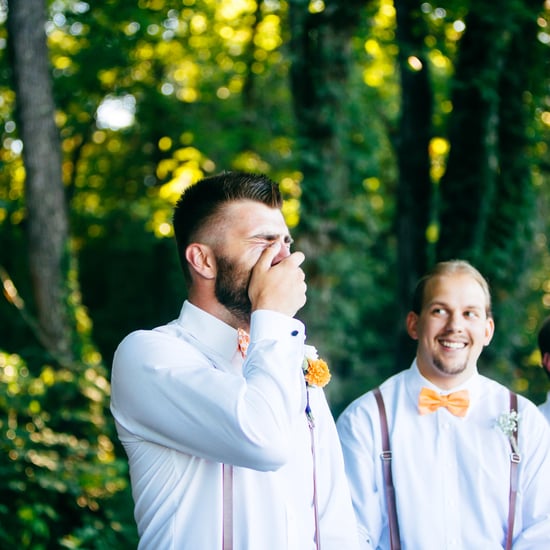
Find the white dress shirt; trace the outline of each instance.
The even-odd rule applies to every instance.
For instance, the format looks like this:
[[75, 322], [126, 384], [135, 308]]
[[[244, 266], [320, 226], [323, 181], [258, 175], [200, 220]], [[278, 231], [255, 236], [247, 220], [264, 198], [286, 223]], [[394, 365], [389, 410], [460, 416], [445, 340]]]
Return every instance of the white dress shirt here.
[[550, 423], [550, 392], [548, 392], [546, 401], [538, 407], [549, 423]]
[[[252, 315], [248, 354], [244, 363], [237, 349], [237, 331], [186, 301], [178, 319], [154, 330], [137, 331], [126, 337], [117, 348], [113, 362], [111, 407], [120, 439], [128, 455], [136, 521], [140, 538], [139, 548], [151, 550], [221, 550], [224, 509], [222, 486], [222, 463], [233, 465], [233, 525], [235, 550], [314, 550], [313, 465], [310, 433], [305, 413], [307, 393], [302, 370], [305, 337], [303, 324], [297, 320], [271, 311], [256, 311]], [[310, 404], [316, 420], [315, 433], [316, 474], [322, 550], [357, 549], [357, 531], [336, 428], [323, 391], [317, 388], [308, 388]]]
[[[381, 385], [388, 419], [398, 519], [403, 550], [502, 550], [505, 541], [509, 504], [510, 470], [510, 446], [508, 438], [496, 424], [498, 417], [509, 410], [509, 392], [505, 387], [477, 373], [464, 384], [452, 390], [469, 389], [470, 405], [466, 417], [458, 418], [443, 408], [422, 417], [417, 411], [418, 394], [423, 386], [437, 390], [429, 381], [423, 378], [414, 362], [411, 368], [390, 378]], [[360, 531], [360, 542], [364, 548], [390, 549], [381, 460], [381, 434], [378, 410], [373, 393], [369, 392], [353, 402], [340, 416], [337, 425], [343, 448], [347, 472]], [[519, 449], [521, 457], [514, 529], [514, 550], [540, 550], [550, 547], [550, 428], [534, 404], [518, 395], [519, 423]]]

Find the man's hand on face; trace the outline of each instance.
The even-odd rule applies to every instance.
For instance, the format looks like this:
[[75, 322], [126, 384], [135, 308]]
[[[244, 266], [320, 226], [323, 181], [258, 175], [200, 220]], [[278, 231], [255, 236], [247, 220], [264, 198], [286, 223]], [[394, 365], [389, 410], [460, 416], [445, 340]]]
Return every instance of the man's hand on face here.
[[306, 290], [305, 275], [300, 266], [306, 257], [300, 252], [294, 252], [274, 265], [273, 262], [283, 245], [279, 241], [272, 244], [263, 251], [258, 261], [252, 270], [248, 292], [252, 306], [252, 310], [265, 309], [279, 312], [293, 317], [299, 309], [303, 307], [306, 302]]

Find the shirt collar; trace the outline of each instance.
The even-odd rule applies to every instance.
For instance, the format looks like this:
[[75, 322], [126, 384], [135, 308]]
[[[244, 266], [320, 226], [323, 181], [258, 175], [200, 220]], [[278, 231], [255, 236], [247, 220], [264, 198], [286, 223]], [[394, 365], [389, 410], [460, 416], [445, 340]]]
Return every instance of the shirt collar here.
[[214, 355], [223, 357], [225, 360], [230, 362], [234, 356], [237, 348], [237, 331], [233, 328], [209, 313], [195, 306], [186, 300], [183, 305], [179, 316], [176, 322], [184, 327], [187, 334], [192, 338], [203, 353], [210, 357]]

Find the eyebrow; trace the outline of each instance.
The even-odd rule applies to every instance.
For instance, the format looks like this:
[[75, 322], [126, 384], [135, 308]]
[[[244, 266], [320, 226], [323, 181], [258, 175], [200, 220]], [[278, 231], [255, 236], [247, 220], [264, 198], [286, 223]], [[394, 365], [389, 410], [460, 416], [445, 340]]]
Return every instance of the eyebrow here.
[[257, 234], [250, 237], [252, 239], [258, 239], [270, 241], [274, 241], [282, 237], [284, 238], [285, 242], [289, 243], [293, 243], [294, 241], [290, 234], [282, 234], [266, 233], [264, 234]]
[[[424, 305], [428, 308], [437, 307], [447, 308], [451, 307], [450, 305], [445, 302], [435, 300]], [[479, 310], [483, 311], [486, 309], [485, 306], [477, 305], [466, 305], [465, 307], [460, 309], [469, 310]]]

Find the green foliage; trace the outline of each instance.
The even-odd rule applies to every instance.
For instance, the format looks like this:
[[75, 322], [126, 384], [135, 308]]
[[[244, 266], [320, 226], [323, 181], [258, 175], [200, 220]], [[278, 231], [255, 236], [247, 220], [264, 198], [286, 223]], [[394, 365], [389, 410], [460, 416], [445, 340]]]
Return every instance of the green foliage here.
[[0, 544], [6, 548], [120, 548], [135, 541], [135, 533], [121, 522], [117, 507], [121, 499], [118, 494], [128, 486], [126, 462], [116, 455], [113, 431], [105, 411], [109, 387], [105, 370], [98, 365], [65, 369], [44, 365], [36, 376], [31, 373], [31, 368], [18, 355], [0, 352], [0, 489], [3, 496], [0, 508]]
[[[67, 287], [80, 364], [60, 367], [41, 347], [32, 326], [34, 306], [26, 256], [25, 180], [6, 45], [5, 12], [0, 4], [0, 148], [0, 256], [6, 300], [0, 300], [0, 471], [0, 546], [11, 548], [133, 548], [136, 539], [124, 452], [116, 441], [108, 408], [108, 366], [117, 343], [130, 330], [162, 324], [177, 315], [185, 292], [172, 240], [170, 221], [173, 202], [184, 187], [205, 174], [231, 168], [266, 172], [282, 183], [287, 220], [307, 258], [308, 304], [300, 314], [308, 325], [308, 337], [331, 366], [333, 377], [327, 391], [335, 416], [354, 398], [395, 372], [394, 355], [407, 306], [397, 290], [403, 277], [398, 252], [403, 245], [413, 259], [423, 254], [431, 261], [439, 254], [475, 253], [495, 287], [496, 337], [482, 359], [482, 369], [540, 403], [548, 387], [534, 344], [539, 320], [550, 311], [550, 191], [548, 185], [550, 119], [547, 94], [548, 13], [533, 2], [514, 2], [497, 11], [493, 2], [446, 1], [444, 8], [424, 1], [413, 12], [416, 41], [406, 58], [401, 56], [395, 9], [391, 0], [319, 2], [217, 2], [213, 0], [141, 0], [137, 2], [89, 2], [50, 1], [50, 21], [47, 27], [71, 227], [70, 251], [74, 255]], [[422, 243], [407, 248], [410, 235], [397, 233], [402, 207], [403, 160], [429, 162], [430, 226], [414, 228]], [[404, 82], [399, 75], [428, 66], [426, 82], [433, 110], [423, 131], [429, 143], [411, 136], [400, 148]], [[126, 126], [97, 116], [108, 100], [119, 100], [128, 109]], [[409, 174], [410, 208], [418, 208], [418, 182]], [[299, 59], [305, 51], [295, 39], [308, 37], [312, 55]], [[15, 298], [7, 281], [18, 288]]]

